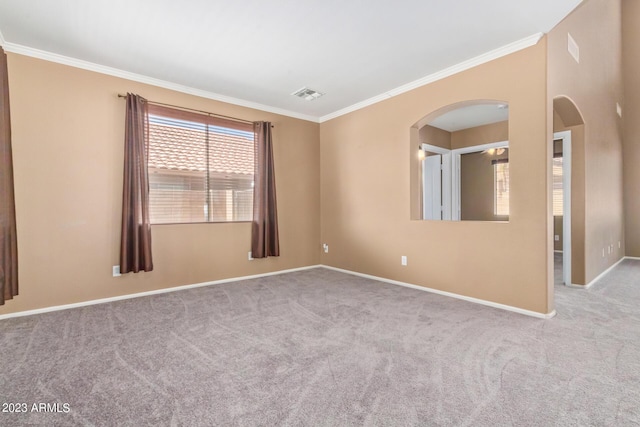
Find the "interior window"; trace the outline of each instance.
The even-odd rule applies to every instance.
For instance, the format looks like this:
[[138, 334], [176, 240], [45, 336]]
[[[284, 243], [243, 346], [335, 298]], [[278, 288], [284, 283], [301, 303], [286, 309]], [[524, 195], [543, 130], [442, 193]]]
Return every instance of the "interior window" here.
[[497, 101], [479, 101], [467, 102], [455, 107], [447, 106], [428, 116], [413, 127], [418, 129], [420, 173], [420, 218], [424, 220], [463, 220], [486, 221], [509, 221], [509, 197], [510, 193], [509, 166], [508, 104]]

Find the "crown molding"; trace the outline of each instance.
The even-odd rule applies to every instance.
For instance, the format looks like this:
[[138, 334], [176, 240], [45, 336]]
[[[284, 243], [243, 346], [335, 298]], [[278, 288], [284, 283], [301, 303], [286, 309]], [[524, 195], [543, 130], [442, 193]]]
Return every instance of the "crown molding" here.
[[543, 33], [537, 33], [530, 36], [485, 53], [442, 70], [376, 96], [329, 114], [320, 117], [319, 122], [322, 123], [349, 113], [366, 107], [398, 95], [426, 85], [491, 61], [508, 55], [535, 45], [541, 40], [544, 35]]
[[155, 86], [222, 102], [282, 115], [316, 123], [322, 123], [349, 113], [434, 82], [535, 45], [540, 41], [544, 34], [538, 33], [491, 51], [485, 53], [381, 94], [320, 117], [300, 113], [237, 98], [227, 96], [134, 73], [33, 48], [13, 43], [7, 42], [0, 31], [0, 43], [6, 51], [48, 61]]
[[3, 44], [5, 51], [48, 61], [95, 72], [125, 79], [201, 97], [240, 106], [277, 114], [313, 122], [318, 123], [318, 117], [291, 111], [241, 99], [227, 96], [187, 86], [118, 69], [49, 52], [5, 41], [0, 34], [0, 44]]

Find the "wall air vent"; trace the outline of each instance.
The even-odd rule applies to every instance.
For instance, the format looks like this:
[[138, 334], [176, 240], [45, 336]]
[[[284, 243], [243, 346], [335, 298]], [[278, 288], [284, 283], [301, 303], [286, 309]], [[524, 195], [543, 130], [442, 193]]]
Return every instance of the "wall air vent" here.
[[292, 95], [299, 97], [308, 101], [311, 101], [316, 99], [324, 95], [324, 94], [308, 88], [304, 87], [292, 93]]
[[580, 61], [580, 52], [579, 47], [577, 43], [569, 33], [567, 33], [568, 39], [568, 50], [571, 55], [575, 60], [578, 64]]

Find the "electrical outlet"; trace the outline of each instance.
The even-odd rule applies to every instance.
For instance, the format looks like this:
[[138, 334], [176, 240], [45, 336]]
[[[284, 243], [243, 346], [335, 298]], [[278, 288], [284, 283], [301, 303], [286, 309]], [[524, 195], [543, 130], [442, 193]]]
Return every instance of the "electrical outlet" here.
[[325, 243], [324, 245], [323, 243], [323, 249], [324, 253], [328, 253], [329, 251], [329, 245]]
[[248, 253], [248, 260], [251, 261], [255, 259], [252, 257], [252, 253], [250, 250]]
[[604, 259], [605, 255], [605, 250], [603, 247], [602, 252], [602, 256]]
[[555, 241], [559, 241], [560, 240], [560, 236], [559, 235], [555, 235], [554, 238]]
[[401, 265], [406, 266], [407, 266], [407, 256], [402, 256], [401, 259]]
[[112, 273], [113, 277], [116, 277], [121, 276], [120, 270], [120, 266], [118, 265], [112, 267]]

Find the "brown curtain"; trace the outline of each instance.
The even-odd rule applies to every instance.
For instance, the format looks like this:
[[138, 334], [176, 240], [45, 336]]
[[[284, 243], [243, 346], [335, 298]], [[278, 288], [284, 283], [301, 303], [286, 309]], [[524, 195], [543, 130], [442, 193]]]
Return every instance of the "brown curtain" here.
[[148, 158], [148, 105], [145, 99], [137, 95], [127, 93], [126, 104], [125, 146], [122, 217], [120, 264], [121, 273], [145, 271], [153, 271], [151, 245], [151, 230], [149, 216], [149, 184], [147, 164]]
[[9, 100], [7, 60], [4, 50], [0, 47], [0, 306], [18, 294], [18, 263], [15, 208], [12, 155]]
[[252, 242], [252, 258], [263, 258], [271, 256], [279, 256], [279, 243], [276, 198], [276, 190], [273, 158], [271, 124], [270, 122], [254, 122], [254, 139], [255, 161], [253, 207]]

